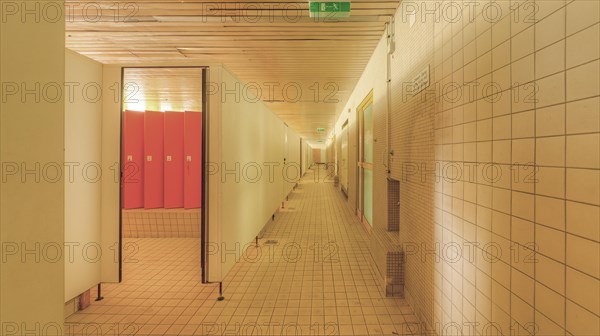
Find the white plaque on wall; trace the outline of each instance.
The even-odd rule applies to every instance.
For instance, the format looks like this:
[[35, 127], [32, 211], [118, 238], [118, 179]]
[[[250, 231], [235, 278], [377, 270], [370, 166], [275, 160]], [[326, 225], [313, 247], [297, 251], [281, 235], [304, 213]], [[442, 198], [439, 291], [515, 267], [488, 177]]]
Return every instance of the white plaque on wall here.
[[430, 84], [430, 65], [428, 64], [425, 69], [424, 69], [413, 78], [413, 89], [411, 93], [414, 95], [415, 94], [419, 93], [429, 86]]

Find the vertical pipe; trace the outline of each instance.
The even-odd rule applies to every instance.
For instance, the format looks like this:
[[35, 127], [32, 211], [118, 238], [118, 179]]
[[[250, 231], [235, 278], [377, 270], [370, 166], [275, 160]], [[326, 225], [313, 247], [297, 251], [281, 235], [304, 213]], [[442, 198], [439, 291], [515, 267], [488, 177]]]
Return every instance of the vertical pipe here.
[[387, 31], [387, 39], [388, 51], [386, 56], [387, 60], [386, 70], [387, 72], [387, 101], [386, 124], [387, 141], [386, 146], [387, 165], [386, 170], [388, 177], [390, 176], [391, 172], [391, 160], [393, 155], [393, 151], [391, 149], [391, 117], [390, 119], [392, 105], [391, 100], [392, 89], [391, 78], [391, 59], [395, 49], [395, 21], [393, 15], [390, 20], [386, 25]]
[[99, 301], [103, 300], [103, 297], [101, 295], [101, 284], [100, 282], [97, 286], [97, 297], [95, 301]]
[[222, 282], [219, 282], [219, 297], [217, 299], [218, 301], [222, 301], [224, 300], [222, 287]]

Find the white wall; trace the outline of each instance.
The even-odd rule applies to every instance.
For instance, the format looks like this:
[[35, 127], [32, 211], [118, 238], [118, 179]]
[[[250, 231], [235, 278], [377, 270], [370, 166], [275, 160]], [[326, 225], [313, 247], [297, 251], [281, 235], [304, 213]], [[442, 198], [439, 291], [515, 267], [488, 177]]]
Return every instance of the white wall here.
[[284, 172], [284, 192], [283, 197], [286, 197], [290, 193], [301, 176], [300, 175], [300, 136], [294, 131], [291, 128], [287, 127], [287, 151], [286, 155], [287, 161], [287, 167]]
[[[286, 125], [262, 102], [237, 101], [233, 95], [221, 96], [222, 154], [220, 172], [222, 195], [220, 199], [221, 210], [220, 231], [221, 278], [225, 276], [235, 262], [233, 255], [225, 255], [225, 249], [233, 250], [238, 246], [242, 252], [244, 245], [251, 243], [278, 208], [293, 185], [283, 179], [283, 155], [286, 151], [285, 144]], [[288, 162], [299, 162], [299, 153], [293, 148], [299, 148], [299, 136], [288, 128]], [[219, 83], [224, 83], [225, 87], [232, 88], [239, 80], [227, 70], [222, 68]], [[239, 164], [239, 178], [234, 174], [224, 174], [224, 168], [234, 171], [236, 163]], [[265, 163], [275, 165], [271, 179], [269, 168]], [[258, 166], [260, 168], [262, 176], [257, 177]], [[211, 82], [216, 79], [213, 74], [211, 69]], [[245, 171], [244, 167], [254, 167]], [[290, 168], [290, 175], [294, 169]]]
[[[74, 52], [67, 50], [65, 57], [65, 78], [67, 82], [77, 84], [74, 90], [74, 99], [66, 102], [65, 107], [65, 162], [73, 165], [73, 179], [65, 179], [65, 242], [73, 244], [74, 258], [65, 260], [65, 301], [70, 300], [100, 282], [100, 264], [98, 255], [101, 238], [100, 224], [101, 198], [101, 181], [97, 178], [98, 169], [101, 159], [101, 136], [102, 104], [101, 99], [96, 100], [97, 91], [93, 87], [101, 87], [102, 79], [102, 64]], [[83, 87], [92, 88], [85, 91], [85, 97]]]
[[101, 261], [101, 282], [119, 282], [119, 263], [114, 254], [118, 252], [119, 235], [120, 193], [119, 176], [114, 174], [120, 171], [120, 132], [121, 128], [120, 99], [113, 95], [115, 87], [119, 88], [121, 84], [121, 66], [104, 65], [103, 72], [102, 129], [101, 133], [102, 143], [101, 156], [104, 175], [102, 179], [101, 210], [101, 238], [104, 255]]
[[303, 141], [302, 144], [302, 159], [303, 173], [305, 174], [314, 162], [313, 158], [313, 150], [311, 146], [305, 141]]
[[[42, 173], [42, 167], [46, 165], [62, 166], [64, 162], [64, 101], [52, 95], [43, 95], [39, 89], [37, 103], [35, 94], [29, 94], [22, 98], [20, 90], [16, 95], [5, 96], [0, 102], [0, 160], [3, 164], [3, 172], [7, 172], [7, 164], [19, 170], [13, 175], [6, 175], [0, 189], [0, 238], [6, 259], [0, 263], [0, 326], [5, 327], [9, 325], [17, 328], [14, 334], [25, 334], [22, 327], [34, 329], [37, 324], [48, 327], [52, 324], [62, 329], [64, 301], [64, 264], [62, 259], [56, 260], [56, 254], [37, 252], [38, 262], [35, 254], [23, 254], [22, 246], [33, 250], [36, 246], [61, 249], [64, 242], [64, 183], [53, 173]], [[40, 87], [57, 84], [60, 88], [65, 80], [64, 17], [56, 22], [41, 20], [36, 22], [30, 14], [26, 20], [22, 20], [20, 12], [14, 15], [3, 12], [4, 16], [0, 23], [0, 82], [4, 84], [15, 83], [33, 88], [38, 82]], [[21, 167], [37, 171], [23, 176]], [[8, 245], [17, 248], [14, 254], [7, 251]]]
[[326, 163], [327, 161], [327, 150], [325, 148], [321, 148], [320, 151], [320, 163]]

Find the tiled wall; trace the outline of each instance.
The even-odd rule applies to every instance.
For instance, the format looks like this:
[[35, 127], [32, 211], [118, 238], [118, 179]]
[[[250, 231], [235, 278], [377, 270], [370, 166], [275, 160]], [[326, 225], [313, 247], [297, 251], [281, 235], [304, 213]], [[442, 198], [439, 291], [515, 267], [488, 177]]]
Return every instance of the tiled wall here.
[[200, 209], [131, 209], [122, 211], [122, 231], [123, 237], [128, 238], [200, 238]]
[[[480, 334], [495, 329], [502, 334], [526, 334], [535, 328], [537, 335], [600, 335], [600, 319], [600, 96], [600, 1], [545, 1], [439, 1], [436, 11], [434, 1], [402, 2], [396, 18], [397, 50], [392, 61], [392, 148], [395, 152], [391, 175], [400, 181], [400, 236], [406, 251], [406, 295], [422, 321], [442, 334], [469, 334], [474, 321]], [[429, 87], [416, 96], [407, 96], [402, 87], [428, 66], [431, 70]], [[413, 18], [409, 15], [416, 6], [418, 10]], [[483, 89], [493, 83], [492, 92]], [[435, 14], [425, 14], [426, 7]]]
[[[405, 11], [402, 3], [395, 18], [395, 39], [397, 47], [391, 61], [392, 84], [391, 109], [391, 148], [393, 152], [391, 159], [391, 177], [400, 181], [400, 211], [399, 236], [402, 244], [411, 244], [417, 252], [405, 256], [405, 296], [422, 322], [428, 323], [432, 321], [433, 303], [433, 263], [431, 259], [421, 258], [417, 255], [423, 243], [431, 245], [433, 237], [433, 197], [434, 188], [432, 180], [427, 180], [404, 178], [403, 168], [417, 166], [416, 170], [420, 169], [421, 163], [429, 163], [434, 161], [434, 144], [433, 140], [434, 116], [434, 102], [426, 99], [408, 99], [403, 95], [402, 88], [403, 82], [409, 82], [419, 72], [432, 62], [433, 36], [433, 24], [421, 24], [417, 22], [411, 28], [403, 17]], [[421, 2], [413, 4], [420, 6]]]

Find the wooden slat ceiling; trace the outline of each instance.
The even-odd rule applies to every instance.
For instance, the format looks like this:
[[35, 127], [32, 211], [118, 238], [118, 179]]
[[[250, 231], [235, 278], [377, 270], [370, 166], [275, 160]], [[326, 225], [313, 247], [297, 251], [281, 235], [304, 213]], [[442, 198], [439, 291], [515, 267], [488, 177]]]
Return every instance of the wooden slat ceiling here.
[[[324, 139], [333, 128], [337, 114], [343, 106], [366, 65], [385, 28], [385, 24], [395, 12], [400, 0], [386, 1], [354, 0], [351, 4], [351, 17], [342, 19], [317, 19], [308, 17], [308, 1], [238, 0], [141, 0], [118, 2], [111, 0], [66, 0], [67, 16], [67, 47], [105, 64], [133, 63], [183, 61], [222, 63], [245, 83], [257, 83], [262, 89], [260, 98], [291, 127], [307, 139]], [[183, 93], [177, 95], [178, 99], [185, 100], [185, 92], [193, 92], [174, 82], [171, 92], [180, 86]], [[256, 97], [255, 90], [249, 90], [247, 96], [252, 100]], [[315, 130], [320, 127], [327, 129], [322, 134]]]
[[158, 111], [191, 111], [198, 112], [202, 111], [202, 68], [125, 68], [123, 76], [124, 85], [123, 96], [123, 110], [143, 111], [147, 110]]

